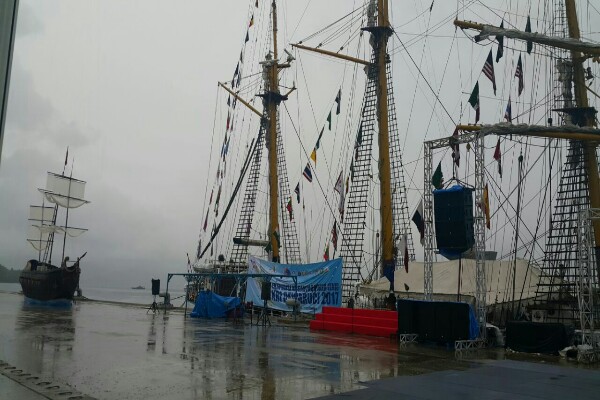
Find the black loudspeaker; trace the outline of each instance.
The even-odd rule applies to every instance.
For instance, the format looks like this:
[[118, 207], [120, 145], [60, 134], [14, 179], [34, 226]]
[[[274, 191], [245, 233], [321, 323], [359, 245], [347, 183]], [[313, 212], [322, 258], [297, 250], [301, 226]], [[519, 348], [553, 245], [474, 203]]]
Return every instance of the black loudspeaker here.
[[559, 351], [568, 346], [569, 344], [567, 332], [565, 325], [561, 323], [543, 323], [524, 321], [509, 321], [506, 325], [506, 346], [511, 349], [516, 351], [530, 353], [540, 353], [557, 355]]
[[438, 249], [443, 256], [449, 259], [458, 259], [462, 253], [472, 248], [474, 244], [473, 194], [473, 189], [458, 185], [446, 189], [434, 190], [433, 194], [434, 200], [434, 206], [436, 238]]
[[470, 309], [469, 305], [465, 303], [406, 300], [399, 300], [397, 303], [398, 315], [398, 333], [403, 334], [418, 334], [420, 341], [452, 342], [458, 340], [465, 340], [470, 339]]
[[271, 300], [271, 282], [263, 282], [261, 288], [261, 300], [267, 300], [265, 301]]
[[152, 295], [155, 295], [153, 296], [159, 295], [160, 289], [160, 279], [152, 279]]

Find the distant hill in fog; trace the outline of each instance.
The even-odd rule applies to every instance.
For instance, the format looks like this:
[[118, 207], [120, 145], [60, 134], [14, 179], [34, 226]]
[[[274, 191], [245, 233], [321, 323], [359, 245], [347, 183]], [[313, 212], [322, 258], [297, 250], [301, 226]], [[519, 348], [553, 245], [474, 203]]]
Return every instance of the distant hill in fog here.
[[20, 270], [8, 269], [2, 265], [0, 265], [0, 283], [18, 283], [19, 281], [19, 275], [21, 271]]

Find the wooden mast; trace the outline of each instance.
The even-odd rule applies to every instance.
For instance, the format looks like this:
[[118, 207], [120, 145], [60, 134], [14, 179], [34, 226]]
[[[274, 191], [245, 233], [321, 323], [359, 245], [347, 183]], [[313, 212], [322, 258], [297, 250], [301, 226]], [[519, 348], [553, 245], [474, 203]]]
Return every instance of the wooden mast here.
[[[593, 142], [584, 142], [584, 155], [586, 170], [588, 178], [588, 185], [590, 204], [590, 208], [600, 208], [600, 182], [596, 152], [596, 148], [597, 144]], [[573, 66], [574, 88], [577, 108], [585, 108], [589, 107], [586, 87], [585, 82], [583, 62], [585, 59], [579, 51], [572, 50], [571, 55]], [[580, 30], [577, 15], [576, 5], [574, 0], [566, 0], [565, 4], [569, 33], [570, 38], [580, 39]], [[593, 226], [597, 260], [600, 260], [599, 252], [600, 242], [600, 220], [592, 220]], [[593, 115], [587, 115], [586, 122], [586, 126], [593, 126], [595, 122]], [[600, 264], [597, 267], [600, 273]]]
[[268, 84], [264, 96], [268, 117], [268, 128], [267, 135], [269, 178], [269, 230], [268, 232], [272, 250], [272, 261], [276, 262], [280, 262], [278, 241], [275, 236], [275, 232], [279, 232], [278, 225], [278, 183], [277, 162], [278, 158], [277, 151], [277, 112], [278, 106], [281, 101], [281, 97], [278, 86], [278, 74], [279, 70], [277, 46], [277, 13], [276, 0], [272, 0], [272, 14], [273, 24], [272, 28], [273, 40], [273, 56], [271, 64], [267, 66], [268, 76]]
[[381, 207], [381, 228], [382, 262], [384, 268], [392, 266], [395, 270], [394, 259], [393, 218], [392, 208], [391, 185], [390, 150], [389, 141], [388, 100], [388, 85], [386, 69], [388, 60], [387, 43], [391, 30], [388, 17], [388, 0], [378, 0], [378, 26], [374, 31], [377, 52], [376, 56], [378, 72], [377, 77], [377, 96], [379, 133], [378, 137], [379, 153], [379, 168]]
[[292, 44], [293, 47], [322, 54], [368, 66], [370, 68], [377, 68], [377, 113], [379, 129], [378, 139], [379, 151], [379, 168], [381, 211], [381, 257], [383, 267], [391, 267], [395, 269], [392, 198], [391, 179], [390, 145], [388, 103], [388, 84], [386, 67], [389, 60], [387, 52], [387, 43], [392, 32], [388, 16], [388, 0], [377, 0], [377, 7], [378, 15], [377, 26], [364, 28], [362, 29], [372, 33], [374, 37], [375, 64], [370, 62], [341, 54], [316, 48], [312, 48], [298, 44]]

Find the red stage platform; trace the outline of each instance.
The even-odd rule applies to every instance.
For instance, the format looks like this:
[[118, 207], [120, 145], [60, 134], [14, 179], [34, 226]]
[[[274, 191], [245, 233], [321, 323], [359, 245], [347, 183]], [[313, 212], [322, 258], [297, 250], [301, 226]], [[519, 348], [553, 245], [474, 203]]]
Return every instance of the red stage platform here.
[[310, 322], [310, 330], [317, 330], [334, 331], [348, 333], [354, 333], [375, 336], [387, 337], [397, 334], [398, 326], [398, 317], [397, 312], [393, 311], [343, 308], [324, 306], [322, 312], [316, 315], [316, 319]]

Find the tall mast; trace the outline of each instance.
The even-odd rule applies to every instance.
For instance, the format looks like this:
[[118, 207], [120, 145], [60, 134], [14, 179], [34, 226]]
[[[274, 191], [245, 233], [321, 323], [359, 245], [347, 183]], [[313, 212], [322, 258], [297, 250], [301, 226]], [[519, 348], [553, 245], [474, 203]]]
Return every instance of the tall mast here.
[[[587, 140], [584, 144], [585, 158], [585, 162], [588, 179], [588, 185], [590, 204], [590, 208], [600, 208], [600, 182], [596, 152], [596, 144]], [[589, 107], [587, 92], [585, 81], [583, 63], [585, 59], [579, 51], [572, 50], [571, 55], [573, 67], [574, 88], [577, 105], [580, 109]], [[565, 4], [569, 33], [570, 38], [580, 39], [580, 32], [577, 15], [576, 5], [574, 0], [565, 0]], [[596, 219], [592, 221], [595, 241], [597, 261], [600, 261], [600, 220]], [[594, 116], [590, 112], [586, 119], [586, 126], [594, 126]], [[600, 274], [600, 265], [597, 266]]]
[[393, 216], [392, 211], [391, 180], [388, 111], [388, 85], [386, 69], [388, 60], [387, 49], [387, 44], [391, 31], [388, 16], [388, 0], [378, 0], [378, 26], [373, 31], [375, 35], [374, 45], [377, 52], [377, 59], [376, 66], [378, 70], [377, 94], [379, 133], [378, 137], [379, 153], [379, 163], [381, 210], [381, 230], [382, 262], [384, 267], [394, 266]]
[[278, 183], [277, 162], [278, 158], [277, 149], [277, 113], [279, 104], [282, 99], [278, 86], [278, 74], [280, 66], [278, 64], [277, 39], [277, 13], [276, 0], [272, 0], [272, 11], [273, 57], [270, 63], [265, 64], [265, 68], [267, 72], [267, 82], [264, 95], [264, 99], [267, 110], [268, 120], [267, 144], [268, 152], [269, 178], [269, 238], [272, 250], [272, 261], [279, 262], [279, 245], [274, 233], [279, 231], [278, 226]]

